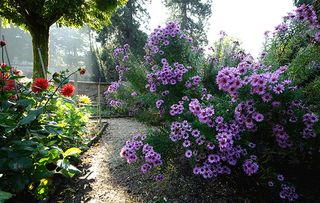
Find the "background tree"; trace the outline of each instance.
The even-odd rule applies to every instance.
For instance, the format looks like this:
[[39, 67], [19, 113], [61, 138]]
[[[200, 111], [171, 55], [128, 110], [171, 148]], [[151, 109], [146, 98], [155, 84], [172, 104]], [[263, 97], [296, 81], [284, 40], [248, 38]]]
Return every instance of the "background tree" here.
[[147, 38], [147, 34], [141, 30], [141, 25], [147, 25], [147, 22], [150, 18], [149, 14], [146, 8], [146, 5], [152, 2], [148, 0], [128, 0], [126, 6], [120, 9], [114, 13], [111, 19], [112, 24], [110, 26], [106, 26], [101, 30], [99, 32], [97, 39], [98, 42], [101, 42], [103, 49], [100, 58], [103, 64], [103, 68], [108, 81], [112, 81], [116, 80], [117, 75], [114, 69], [114, 63], [110, 63], [113, 61], [112, 53], [115, 48], [126, 44], [130, 44], [130, 50], [135, 57], [142, 59], [144, 54], [144, 48], [145, 42]]
[[211, 8], [212, 0], [163, 0], [165, 6], [170, 9], [171, 13], [171, 18], [175, 21], [180, 24], [182, 29], [186, 31], [195, 41], [196, 45], [204, 45], [208, 43], [206, 32], [206, 29], [208, 24], [208, 20], [211, 16], [212, 12]]
[[111, 19], [112, 24], [110, 26], [106, 26], [101, 30], [99, 32], [97, 39], [98, 42], [101, 42], [103, 49], [100, 58], [103, 64], [103, 70], [108, 81], [113, 81], [117, 79], [117, 74], [114, 68], [113, 59], [112, 53], [115, 48], [126, 44], [130, 44], [130, 49], [134, 56], [140, 59], [143, 59], [144, 51], [143, 47], [147, 38], [147, 34], [141, 30], [141, 25], [147, 25], [147, 22], [150, 18], [149, 14], [146, 8], [146, 5], [151, 3], [151, 1], [141, 0], [128, 0], [126, 6], [120, 9], [114, 13]]
[[50, 26], [56, 22], [59, 26], [74, 26], [79, 27], [84, 25], [85, 23], [96, 29], [101, 27], [102, 25], [109, 24], [112, 13], [116, 10], [118, 6], [125, 4], [127, 0], [67, 0], [69, 1], [61, 0], [14, 0], [0, 0], [0, 14], [7, 22], [21, 27], [29, 31], [32, 37], [33, 51], [33, 78], [37, 77], [44, 76], [41, 66], [39, 54], [37, 49], [40, 48], [46, 71], [48, 67], [49, 34]]

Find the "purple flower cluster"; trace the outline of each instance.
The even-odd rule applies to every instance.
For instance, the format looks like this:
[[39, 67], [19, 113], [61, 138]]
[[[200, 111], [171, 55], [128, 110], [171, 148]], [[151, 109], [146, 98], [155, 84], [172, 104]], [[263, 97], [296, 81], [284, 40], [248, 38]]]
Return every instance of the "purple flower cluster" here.
[[306, 127], [304, 129], [302, 133], [302, 137], [305, 139], [314, 138], [316, 137], [316, 134], [313, 128], [315, 123], [319, 121], [318, 116], [316, 114], [312, 113], [308, 113], [303, 116], [303, 121]]
[[319, 24], [317, 19], [317, 15], [312, 5], [308, 5], [302, 4], [292, 13], [293, 12], [288, 13], [283, 19], [285, 20], [285, 23], [283, 23], [275, 27], [275, 31], [274, 34], [281, 33], [283, 33], [289, 29], [287, 21], [293, 21], [301, 23], [307, 23], [309, 26], [311, 30], [318, 28], [319, 28]]
[[179, 115], [183, 113], [184, 108], [183, 104], [185, 103], [183, 101], [179, 101], [179, 103], [177, 104], [173, 104], [170, 108], [170, 112], [169, 112], [171, 116]]
[[226, 166], [222, 166], [222, 165], [218, 163], [219, 162], [218, 160], [219, 158], [215, 156], [211, 156], [213, 157], [209, 160], [213, 159], [214, 161], [211, 162], [217, 161], [217, 163], [218, 164], [213, 164], [205, 163], [205, 164], [201, 166], [199, 165], [195, 165], [193, 169], [193, 173], [196, 175], [202, 175], [202, 177], [206, 179], [210, 178], [214, 178], [218, 176], [219, 175], [225, 174], [229, 174], [231, 173], [231, 169], [230, 168]]
[[242, 81], [240, 77], [240, 73], [238, 69], [236, 68], [230, 67], [226, 67], [219, 71], [219, 72], [217, 76], [216, 81], [218, 85], [219, 89], [229, 93], [232, 97], [236, 98], [238, 94], [238, 89], [242, 87]]
[[290, 140], [289, 139], [289, 135], [284, 131], [284, 127], [281, 125], [275, 125], [273, 128], [273, 132], [276, 138], [277, 144], [282, 148], [289, 148], [293, 146], [293, 142]]
[[264, 102], [268, 102], [272, 100], [272, 94], [283, 94], [287, 85], [291, 84], [291, 81], [289, 80], [280, 81], [280, 76], [287, 70], [288, 66], [283, 66], [279, 67], [276, 71], [272, 72], [268, 71], [258, 74], [257, 71], [262, 69], [266, 70], [268, 69], [259, 63], [249, 63], [246, 61], [242, 61], [236, 68], [230, 67], [223, 68], [217, 75], [216, 81], [220, 89], [224, 91], [229, 93], [236, 100], [238, 96], [238, 90], [246, 85], [250, 85], [250, 94], [256, 94], [261, 95], [261, 97]]
[[[188, 139], [191, 132], [193, 133], [193, 130], [191, 126], [187, 121], [182, 121], [184, 122], [173, 122], [171, 125], [170, 139], [174, 142], [178, 141], [184, 139], [182, 140], [186, 140]], [[200, 136], [200, 131], [198, 136], [199, 138]]]
[[255, 126], [254, 122], [262, 122], [264, 119], [264, 115], [256, 111], [256, 107], [255, 109], [254, 105], [255, 104], [253, 100], [247, 100], [249, 101], [239, 103], [235, 109], [234, 113], [234, 117], [237, 122], [242, 126], [244, 126], [248, 129], [254, 129]]
[[147, 42], [146, 47], [154, 54], [162, 50], [160, 50], [161, 46], [167, 46], [170, 44], [169, 39], [169, 37], [175, 37], [181, 33], [179, 25], [173, 22], [169, 22], [164, 28], [159, 27], [155, 29], [154, 30], [150, 35]]
[[189, 104], [189, 110], [192, 114], [196, 116], [201, 123], [205, 123], [210, 127], [214, 127], [214, 123], [212, 117], [213, 117], [215, 112], [214, 109], [215, 108], [210, 107], [202, 108], [199, 101], [196, 99], [192, 99], [190, 103]]
[[245, 161], [244, 162], [242, 166], [245, 173], [249, 176], [251, 176], [253, 174], [257, 173], [258, 169], [259, 169], [259, 165], [257, 163], [250, 159], [249, 159]]
[[201, 77], [199, 76], [194, 76], [190, 78], [186, 81], [185, 86], [188, 88], [193, 88], [198, 87], [201, 81]]
[[122, 104], [122, 102], [118, 100], [111, 99], [109, 102], [110, 106], [114, 108], [117, 108], [121, 106]]
[[295, 187], [286, 185], [287, 184], [282, 184], [281, 186], [281, 190], [279, 194], [280, 198], [284, 200], [287, 200], [293, 202], [291, 201], [296, 201], [299, 197], [299, 196], [296, 192], [296, 191]]
[[127, 61], [129, 57], [128, 58], [129, 50], [129, 46], [130, 45], [126, 44], [122, 47], [117, 48], [113, 51], [113, 55], [115, 59], [116, 58], [122, 57], [122, 61]]
[[186, 39], [186, 40], [191, 43], [192, 41], [193, 40], [181, 32], [180, 27], [179, 25], [174, 22], [168, 22], [164, 28], [160, 27], [160, 26], [157, 28], [151, 33], [145, 46], [148, 50], [150, 50], [152, 55], [157, 53], [164, 54], [163, 50], [160, 49], [164, 46], [169, 46], [170, 44], [170, 38], [174, 38], [178, 37], [182, 39]]
[[284, 32], [288, 30], [288, 26], [286, 24], [282, 23], [283, 24], [280, 24], [275, 27], [275, 31], [279, 33]]
[[117, 91], [120, 86], [120, 83], [118, 82], [111, 82], [111, 86], [110, 84], [109, 87], [107, 89], [106, 93], [108, 94], [109, 93], [113, 93]]
[[312, 5], [307, 5], [303, 4], [295, 10], [295, 14], [290, 15], [293, 16], [294, 16], [297, 20], [305, 22], [305, 21], [310, 23], [309, 24], [313, 27], [311, 28], [315, 28], [319, 26], [317, 18], [317, 15]]
[[163, 61], [163, 65], [161, 69], [150, 73], [147, 75], [148, 83], [146, 86], [150, 91], [151, 92], [156, 92], [158, 86], [163, 85], [174, 85], [183, 80], [183, 75], [188, 72], [191, 68], [192, 67], [184, 67], [184, 65], [182, 64], [176, 63], [175, 62], [173, 67], [172, 67], [165, 61]]
[[[125, 159], [126, 159], [129, 164], [136, 162], [138, 158], [137, 154], [141, 152], [141, 157], [140, 157], [144, 162], [141, 166], [140, 168], [141, 172], [145, 174], [149, 172], [152, 169], [161, 166], [163, 162], [160, 154], [154, 151], [153, 147], [147, 144], [143, 144], [143, 140], [147, 137], [145, 135], [137, 134], [132, 139], [127, 141], [125, 145], [121, 150], [120, 152], [120, 156]], [[164, 179], [162, 174], [159, 174], [155, 177], [156, 181], [160, 181]]]

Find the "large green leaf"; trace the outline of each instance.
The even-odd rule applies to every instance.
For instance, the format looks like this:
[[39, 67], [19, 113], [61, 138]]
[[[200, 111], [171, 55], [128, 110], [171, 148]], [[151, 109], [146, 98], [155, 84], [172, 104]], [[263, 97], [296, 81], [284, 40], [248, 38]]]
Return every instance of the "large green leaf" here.
[[8, 165], [10, 169], [11, 169], [15, 171], [17, 171], [29, 168], [33, 166], [33, 162], [31, 158], [23, 157], [20, 158], [11, 160]]
[[44, 126], [45, 130], [49, 133], [56, 134], [63, 134], [63, 128], [59, 126], [53, 125], [46, 125]]
[[57, 165], [62, 169], [57, 172], [60, 173], [64, 176], [67, 177], [72, 177], [76, 174], [82, 172], [74, 166], [70, 164], [69, 160], [65, 159], [60, 159], [59, 161], [58, 159]]
[[44, 108], [43, 107], [39, 107], [41, 108], [35, 109], [30, 110], [28, 115], [21, 120], [19, 122], [20, 125], [24, 125], [29, 124], [35, 120], [40, 114], [44, 112]]
[[39, 144], [37, 142], [26, 140], [22, 141], [14, 141], [12, 142], [13, 144], [12, 148], [15, 150], [20, 150], [29, 151], [33, 152], [37, 150]]
[[0, 203], [4, 203], [5, 201], [10, 199], [13, 195], [11, 193], [5, 192], [1, 190], [0, 191]]
[[25, 107], [29, 106], [33, 104], [34, 104], [34, 100], [32, 99], [22, 99], [18, 101], [18, 104]]
[[[64, 97], [63, 96], [63, 100], [68, 103], [75, 105], [76, 104], [74, 100]], [[72, 108], [74, 106], [71, 106], [68, 108]]]
[[82, 151], [78, 148], [70, 148], [64, 152], [63, 155], [65, 157], [79, 155], [81, 152]]

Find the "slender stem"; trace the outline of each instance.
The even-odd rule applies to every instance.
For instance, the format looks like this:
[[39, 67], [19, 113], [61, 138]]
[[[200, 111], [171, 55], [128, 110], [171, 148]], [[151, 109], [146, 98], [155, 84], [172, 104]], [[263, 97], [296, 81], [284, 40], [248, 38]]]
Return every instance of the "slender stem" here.
[[2, 52], [2, 63], [4, 63], [4, 51], [3, 47], [1, 48]]

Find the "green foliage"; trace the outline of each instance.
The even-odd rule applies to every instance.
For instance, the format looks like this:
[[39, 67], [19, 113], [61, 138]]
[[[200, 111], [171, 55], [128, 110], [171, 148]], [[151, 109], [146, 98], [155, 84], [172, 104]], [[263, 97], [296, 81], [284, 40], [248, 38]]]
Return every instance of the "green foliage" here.
[[305, 47], [309, 44], [310, 40], [310, 33], [305, 31], [307, 28], [307, 24], [291, 23], [288, 31], [278, 34], [272, 37], [266, 39], [265, 46], [264, 50], [267, 54], [263, 61], [267, 65], [275, 66], [275, 67], [283, 65], [288, 65], [296, 56], [300, 48]]
[[[4, 190], [13, 194], [20, 194], [24, 192], [31, 192], [38, 200], [46, 199], [52, 187], [54, 176], [60, 174], [65, 177], [72, 177], [80, 171], [73, 165], [81, 151], [80, 148], [84, 145], [84, 140], [81, 136], [85, 131], [85, 125], [88, 120], [88, 115], [85, 107], [78, 108], [74, 100], [63, 97], [59, 92], [60, 87], [68, 81], [68, 79], [74, 72], [68, 75], [64, 71], [58, 76], [56, 75], [51, 81], [58, 81], [57, 87], [51, 86], [45, 87], [39, 92], [35, 91], [34, 85], [27, 81], [21, 76], [14, 75], [8, 71], [12, 68], [2, 64], [0, 75], [0, 144], [0, 201], [5, 198], [11, 198], [8, 194], [1, 192]], [[29, 90], [32, 85], [32, 91]]]
[[11, 193], [5, 192], [0, 190], [0, 203], [4, 203], [6, 200], [10, 199], [13, 195]]
[[308, 83], [310, 83], [316, 78], [319, 76], [320, 72], [319, 65], [320, 67], [320, 45], [311, 44], [306, 47], [301, 47], [295, 58], [291, 61], [290, 66], [290, 73], [289, 71], [290, 76], [297, 85], [304, 86]]

